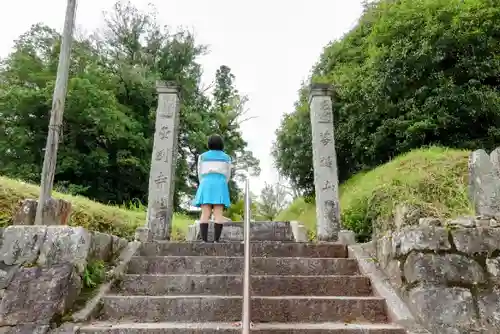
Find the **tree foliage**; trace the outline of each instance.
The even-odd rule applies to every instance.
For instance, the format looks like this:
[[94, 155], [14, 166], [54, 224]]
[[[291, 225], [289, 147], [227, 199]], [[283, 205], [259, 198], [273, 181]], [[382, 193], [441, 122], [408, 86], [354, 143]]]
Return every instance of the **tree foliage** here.
[[[414, 148], [435, 145], [469, 149], [482, 148], [493, 149], [500, 141], [500, 28], [500, 6], [493, 1], [481, 0], [382, 0], [366, 4], [364, 12], [357, 25], [341, 39], [327, 45], [312, 72], [312, 80], [332, 83], [335, 87], [334, 100], [335, 134], [340, 178], [342, 182], [358, 171], [370, 169]], [[273, 153], [278, 169], [297, 188], [308, 194], [314, 193], [310, 123], [307, 97], [308, 89], [304, 84], [294, 111], [284, 117], [277, 132]]]
[[260, 197], [260, 201], [258, 203], [258, 213], [264, 220], [273, 221], [278, 215], [289, 203], [288, 199], [290, 194], [285, 187], [278, 182], [274, 184], [266, 183], [261, 191]]
[[[254, 175], [259, 173], [258, 161], [247, 149], [247, 143], [243, 140], [239, 125], [244, 119], [244, 105], [246, 98], [237, 92], [229, 66], [221, 66], [216, 75], [213, 93], [201, 86], [202, 68], [197, 58], [207, 52], [206, 46], [197, 44], [191, 32], [183, 30], [173, 31], [159, 24], [154, 10], [141, 12], [129, 3], [117, 2], [112, 11], [105, 15], [105, 29], [77, 40], [73, 44], [70, 68], [70, 77], [55, 179], [57, 190], [83, 195], [102, 202], [122, 203], [134, 200], [147, 201], [147, 192], [157, 98], [155, 90], [156, 79], [173, 81], [181, 87], [181, 110], [175, 203], [178, 208], [182, 198], [193, 194], [197, 185], [196, 158], [205, 150], [208, 136], [214, 133], [222, 133], [226, 139], [227, 151], [237, 162], [236, 169], [253, 168]], [[38, 23], [16, 41], [13, 52], [2, 61], [0, 72], [0, 174], [35, 183], [39, 182], [48, 127], [49, 116], [58, 60], [61, 35], [54, 30]], [[233, 180], [233, 196], [237, 198], [238, 190]]]

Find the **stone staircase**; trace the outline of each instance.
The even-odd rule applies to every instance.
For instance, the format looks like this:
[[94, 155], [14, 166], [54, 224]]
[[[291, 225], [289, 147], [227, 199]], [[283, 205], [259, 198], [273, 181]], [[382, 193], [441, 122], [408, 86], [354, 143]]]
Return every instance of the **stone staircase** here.
[[[104, 297], [99, 320], [80, 328], [80, 333], [134, 334], [145, 333], [152, 334], [241, 333], [241, 329], [233, 324], [241, 320], [242, 304], [243, 245], [240, 241], [219, 244], [203, 243], [150, 242], [144, 244], [130, 262], [128, 273], [114, 290]], [[339, 244], [313, 244], [289, 242], [261, 241], [251, 243], [252, 255], [251, 272], [253, 333], [286, 334], [310, 333], [363, 334], [404, 334], [405, 330], [395, 325], [389, 324], [384, 299], [373, 296], [369, 279], [359, 274], [356, 260], [347, 258], [347, 247]]]

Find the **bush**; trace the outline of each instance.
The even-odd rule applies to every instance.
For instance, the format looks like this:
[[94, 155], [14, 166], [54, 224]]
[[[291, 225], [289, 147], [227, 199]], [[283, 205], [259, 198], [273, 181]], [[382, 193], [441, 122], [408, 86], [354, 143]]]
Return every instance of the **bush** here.
[[244, 211], [244, 203], [243, 199], [239, 199], [239, 200], [231, 204], [230, 207], [225, 210], [225, 216], [233, 221], [243, 221]]
[[302, 197], [301, 197], [294, 200], [286, 209], [279, 213], [276, 219], [278, 221], [288, 221], [295, 220], [299, 221], [303, 223], [310, 229], [315, 229], [316, 220], [315, 211], [315, 206], [314, 202], [308, 202]]
[[[340, 194], [341, 219], [344, 228], [349, 229], [355, 232], [359, 241], [368, 241], [371, 237], [374, 223], [381, 230], [389, 230], [393, 227], [391, 223], [394, 210], [396, 205], [402, 203], [418, 206], [427, 215], [442, 218], [447, 218], [472, 213], [473, 209], [468, 197], [468, 177], [467, 164], [469, 151], [457, 150], [436, 147], [425, 149], [414, 150], [368, 172], [357, 174], [341, 185]], [[315, 229], [316, 219], [314, 205], [305, 203], [304, 199], [298, 199], [280, 215], [280, 219], [301, 221], [310, 229]]]
[[[70, 225], [75, 226], [81, 226], [91, 231], [96, 231], [111, 234], [129, 239], [133, 238], [136, 228], [145, 224], [146, 212], [146, 208], [139, 202], [130, 203], [121, 207], [101, 204], [79, 196], [75, 196], [54, 192], [53, 197], [67, 200], [72, 203], [73, 209], [70, 221]], [[34, 185], [0, 176], [0, 226], [7, 226], [12, 224], [12, 218], [14, 211], [20, 200], [28, 198], [38, 198], [39, 194], [39, 187]], [[193, 221], [184, 215], [175, 214], [173, 224], [172, 239], [182, 239], [186, 232], [188, 225]]]

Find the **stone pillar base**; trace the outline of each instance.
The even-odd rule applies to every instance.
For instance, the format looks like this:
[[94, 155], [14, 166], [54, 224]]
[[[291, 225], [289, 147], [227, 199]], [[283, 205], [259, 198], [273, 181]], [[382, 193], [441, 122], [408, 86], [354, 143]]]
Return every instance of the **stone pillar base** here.
[[135, 240], [143, 243], [152, 241], [153, 237], [150, 229], [146, 227], [140, 227], [136, 229], [135, 236]]
[[197, 241], [198, 236], [199, 232], [199, 224], [195, 222], [195, 223], [188, 226], [188, 232], [186, 236], [186, 241], [192, 242]]
[[356, 244], [355, 235], [356, 234], [352, 231], [348, 230], [340, 230], [338, 234], [338, 243], [345, 245], [352, 245]]
[[304, 225], [297, 221], [290, 221], [290, 224], [295, 242], [308, 242], [309, 240], [308, 241], [307, 231]]
[[[42, 225], [67, 225], [72, 211], [72, 206], [70, 202], [61, 199], [49, 198], [46, 203], [42, 215]], [[34, 225], [38, 201], [34, 199], [24, 199], [26, 200], [21, 200], [15, 210], [13, 218], [13, 225]]]

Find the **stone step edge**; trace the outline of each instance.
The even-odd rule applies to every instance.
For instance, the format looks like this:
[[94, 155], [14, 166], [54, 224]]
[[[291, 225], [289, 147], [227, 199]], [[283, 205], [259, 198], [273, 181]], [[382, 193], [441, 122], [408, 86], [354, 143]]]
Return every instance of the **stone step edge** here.
[[[220, 247], [226, 244], [243, 244], [243, 241], [234, 241], [228, 240], [223, 242], [217, 243], [206, 242], [198, 241], [177, 241], [157, 240], [152, 241], [148, 241], [143, 243], [143, 245], [154, 244], [167, 244], [176, 245], [197, 244], [218, 247]], [[283, 244], [288, 245], [293, 244], [306, 245], [310, 245], [314, 246], [319, 245], [332, 245], [346, 247], [346, 245], [341, 243], [335, 242], [323, 242], [319, 243], [309, 242], [289, 241], [268, 240], [251, 240], [249, 244]]]
[[[107, 322], [99, 322], [82, 326], [79, 330], [98, 330], [121, 329], [137, 329], [141, 330], [154, 329], [239, 329], [242, 327], [233, 323], [197, 323], [175, 322], [164, 322], [148, 323], [126, 322], [115, 323]], [[360, 330], [375, 329], [379, 330], [396, 329], [402, 329], [403, 327], [393, 324], [361, 323], [321, 322], [323, 323], [256, 323], [251, 328], [256, 330], [279, 329], [298, 329], [303, 330], [324, 329], [333, 330], [338, 329], [353, 330], [355, 329]]]
[[[242, 299], [242, 296], [210, 295], [166, 295], [160, 296], [138, 295], [130, 295], [108, 294], [103, 297], [103, 299], [148, 299], [153, 300], [176, 299]], [[254, 295], [250, 297], [253, 299], [282, 300], [284, 299], [289, 300], [293, 299], [302, 300], [360, 300], [358, 301], [366, 300], [385, 301], [384, 298], [376, 296], [306, 296], [266, 296]]]
[[[201, 274], [179, 273], [163, 273], [159, 274], [149, 273], [143, 274], [124, 274], [123, 277], [126, 278], [133, 278], [150, 277], [154, 278], [181, 277], [228, 277], [241, 278], [245, 275], [241, 274]], [[342, 274], [338, 275], [334, 274], [328, 275], [279, 275], [273, 274], [269, 275], [265, 274], [250, 274], [250, 277], [257, 278], [290, 278], [290, 277], [307, 279], [312, 278], [323, 278], [327, 279], [332, 278], [367, 278], [367, 276], [360, 274], [354, 274], [350, 275]]]
[[[210, 259], [214, 258], [223, 259], [244, 259], [244, 256], [227, 256], [195, 255], [167, 255], [163, 256], [159, 255], [153, 256], [149, 256], [133, 255], [132, 259], [160, 260], [167, 259], [185, 258], [202, 259]], [[289, 256], [285, 257], [279, 256], [251, 256], [251, 259], [280, 259], [289, 260], [293, 259], [300, 260], [298, 259], [317, 260], [338, 260], [357, 261], [353, 258], [339, 257], [319, 257], [297, 256]]]

